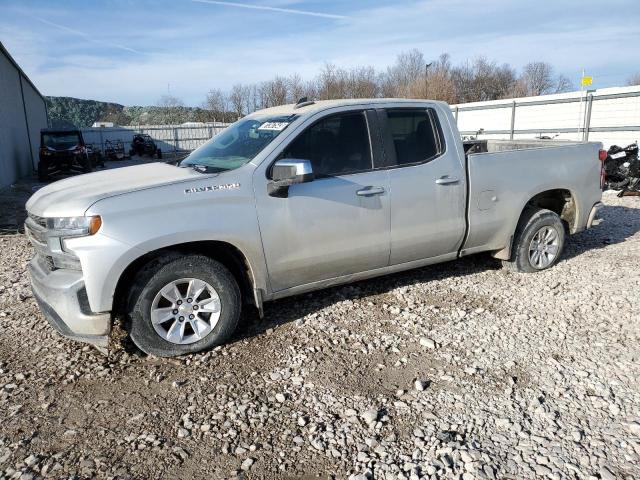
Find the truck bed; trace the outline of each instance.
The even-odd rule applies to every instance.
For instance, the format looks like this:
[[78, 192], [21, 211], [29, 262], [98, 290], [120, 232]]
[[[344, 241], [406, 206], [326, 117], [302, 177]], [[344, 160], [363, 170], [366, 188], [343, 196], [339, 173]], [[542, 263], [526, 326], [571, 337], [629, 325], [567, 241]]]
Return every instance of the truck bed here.
[[539, 140], [482, 140], [468, 150], [486, 150], [482, 153], [470, 153], [466, 155], [468, 182], [468, 194], [467, 215], [468, 229], [461, 255], [484, 251], [498, 251], [506, 248], [505, 239], [512, 239], [521, 213], [531, 199], [542, 192], [553, 190], [563, 190], [571, 197], [575, 211], [569, 230], [573, 233], [584, 230], [591, 207], [600, 200], [600, 164], [598, 152], [602, 145], [595, 142], [574, 142]]

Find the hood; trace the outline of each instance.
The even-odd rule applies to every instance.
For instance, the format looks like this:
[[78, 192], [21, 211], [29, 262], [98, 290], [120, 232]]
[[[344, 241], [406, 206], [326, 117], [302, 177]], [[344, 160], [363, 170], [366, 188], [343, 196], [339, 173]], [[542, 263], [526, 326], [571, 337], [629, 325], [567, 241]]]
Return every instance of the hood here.
[[68, 216], [82, 216], [87, 209], [94, 203], [105, 198], [136, 191], [190, 180], [202, 179], [204, 175], [189, 168], [180, 168], [163, 163], [150, 163], [141, 165], [106, 170], [99, 172], [79, 175], [55, 182], [42, 188], [32, 195], [26, 204], [26, 209], [32, 214], [43, 217]]

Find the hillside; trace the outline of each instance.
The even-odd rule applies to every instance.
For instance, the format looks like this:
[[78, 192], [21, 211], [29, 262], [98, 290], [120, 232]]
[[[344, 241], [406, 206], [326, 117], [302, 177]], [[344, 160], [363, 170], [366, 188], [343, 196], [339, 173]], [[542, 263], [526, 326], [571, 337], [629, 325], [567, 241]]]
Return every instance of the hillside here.
[[47, 96], [46, 101], [50, 122], [53, 127], [63, 127], [67, 126], [88, 127], [98, 120], [113, 121], [105, 119], [110, 118], [122, 120], [127, 120], [123, 115], [124, 106], [119, 104], [73, 98], [71, 97], [55, 97]]
[[93, 100], [80, 99], [69, 97], [56, 97], [48, 96], [46, 100], [50, 122], [52, 127], [66, 127], [75, 126], [80, 128], [89, 127], [96, 121], [105, 121], [120, 125], [153, 124], [177, 124], [195, 121], [213, 121], [209, 111], [196, 107], [190, 107], [124, 106], [120, 104]]

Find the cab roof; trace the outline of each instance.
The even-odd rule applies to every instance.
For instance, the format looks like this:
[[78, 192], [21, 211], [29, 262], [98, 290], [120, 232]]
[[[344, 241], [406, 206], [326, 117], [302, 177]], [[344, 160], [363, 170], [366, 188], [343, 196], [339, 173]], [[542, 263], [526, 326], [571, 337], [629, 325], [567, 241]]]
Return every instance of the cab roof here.
[[388, 98], [367, 98], [363, 99], [343, 99], [310, 101], [302, 104], [296, 109], [296, 104], [289, 104], [277, 106], [256, 111], [254, 114], [263, 115], [289, 115], [293, 114], [306, 115], [331, 108], [354, 105], [363, 105], [380, 106], [391, 103], [395, 104], [402, 103], [410, 104], [423, 103], [443, 103], [424, 99]]

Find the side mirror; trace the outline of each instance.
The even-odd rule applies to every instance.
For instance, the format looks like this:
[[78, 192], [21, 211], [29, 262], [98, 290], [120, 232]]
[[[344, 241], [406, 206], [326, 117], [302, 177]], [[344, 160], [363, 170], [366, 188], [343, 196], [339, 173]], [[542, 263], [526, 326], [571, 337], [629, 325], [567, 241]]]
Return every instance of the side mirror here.
[[314, 175], [310, 161], [303, 159], [282, 159], [275, 162], [272, 168], [271, 175], [272, 179], [268, 184], [268, 195], [283, 198], [288, 196], [288, 192], [289, 186], [296, 184], [309, 182], [314, 179]]

